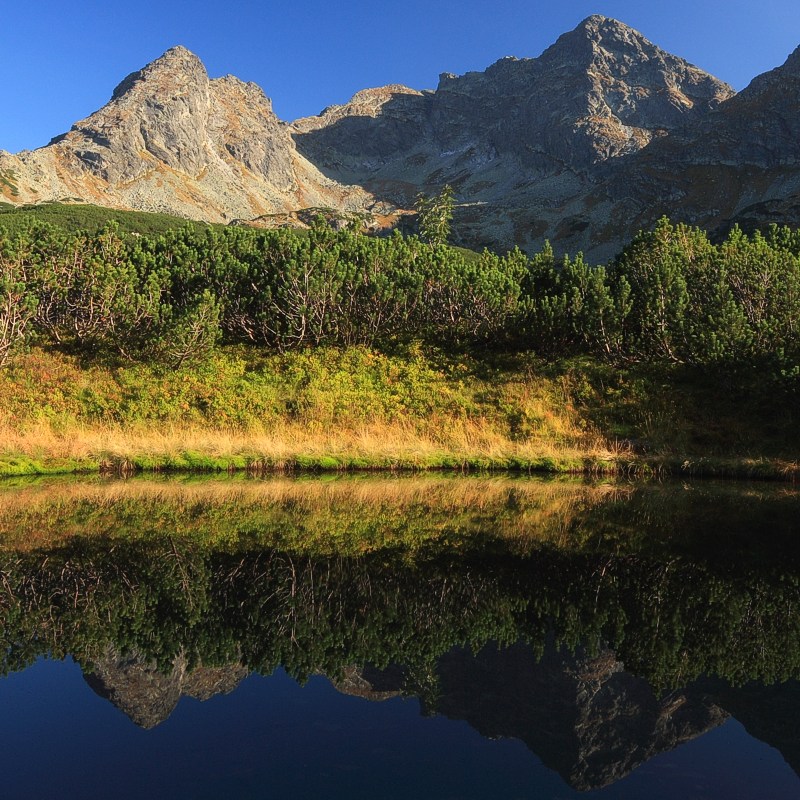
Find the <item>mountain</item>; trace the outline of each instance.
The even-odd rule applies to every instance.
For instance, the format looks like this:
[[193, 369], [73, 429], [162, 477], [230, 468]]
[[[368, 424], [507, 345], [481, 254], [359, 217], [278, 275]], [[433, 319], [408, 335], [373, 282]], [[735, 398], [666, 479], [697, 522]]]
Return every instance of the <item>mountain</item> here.
[[606, 194], [625, 198], [625, 209], [619, 208], [620, 214], [633, 220], [635, 226], [646, 226], [664, 212], [711, 229], [727, 230], [736, 222], [750, 229], [772, 221], [784, 224], [800, 225], [800, 51], [799, 47], [782, 66], [757, 77], [741, 92], [683, 129], [652, 144], [627, 163], [623, 161], [606, 188]]
[[182, 47], [175, 47], [147, 66], [122, 80], [105, 106], [38, 150], [12, 156], [0, 153], [0, 184], [8, 201], [20, 203], [72, 199], [116, 207], [169, 213], [210, 221], [221, 222], [318, 205], [346, 205], [351, 195], [359, 208], [368, 202], [366, 195], [355, 187], [348, 191], [326, 179], [297, 154], [288, 127], [278, 120], [261, 88], [230, 76], [210, 80], [199, 58]]
[[665, 52], [622, 23], [593, 15], [535, 59], [503, 58], [482, 73], [442, 74], [436, 92], [418, 92], [399, 85], [360, 92], [347, 104], [326, 109], [320, 116], [298, 120], [292, 126], [298, 150], [327, 176], [340, 183], [361, 185], [374, 195], [403, 208], [412, 205], [417, 191], [435, 192], [446, 182], [453, 186], [460, 202], [455, 227], [465, 244], [538, 247], [545, 236], [566, 244], [591, 245], [574, 234], [605, 227], [603, 202], [596, 213], [575, 206], [590, 193], [605, 163], [629, 154], [709, 113], [734, 93], [730, 87], [679, 58]]
[[583, 250], [594, 259], [610, 258], [636, 231], [664, 214], [721, 230], [735, 222], [800, 221], [800, 137], [800, 50], [781, 67], [757, 78], [737, 96], [728, 85], [657, 46], [622, 23], [595, 14], [564, 35], [537, 58], [503, 58], [482, 72], [442, 75], [434, 92], [396, 85], [360, 91], [347, 103], [289, 124], [279, 121], [261, 88], [232, 77], [210, 79], [198, 57], [179, 46], [121, 82], [107, 105], [40, 150], [0, 155], [0, 198], [16, 204], [72, 198], [114, 207], [166, 212], [214, 222], [254, 221], [258, 224], [301, 224], [297, 212], [314, 206], [374, 214], [384, 224], [396, 224], [420, 192], [435, 193], [447, 182], [455, 188], [457, 204], [454, 229], [458, 242], [474, 246], [539, 248], [547, 237], [561, 250]]
[[732, 96], [734, 90], [700, 70], [656, 47], [635, 31], [614, 20], [593, 15], [535, 59], [503, 58], [482, 73], [442, 74], [436, 92], [418, 92], [399, 85], [360, 92], [346, 105], [326, 109], [320, 116], [296, 121], [292, 126], [299, 150], [338, 182], [397, 183], [394, 192], [402, 200], [405, 182], [437, 189], [445, 179], [461, 191], [464, 199], [505, 197], [521, 183], [590, 169], [596, 164], [643, 148], [654, 138], [677, 129]]

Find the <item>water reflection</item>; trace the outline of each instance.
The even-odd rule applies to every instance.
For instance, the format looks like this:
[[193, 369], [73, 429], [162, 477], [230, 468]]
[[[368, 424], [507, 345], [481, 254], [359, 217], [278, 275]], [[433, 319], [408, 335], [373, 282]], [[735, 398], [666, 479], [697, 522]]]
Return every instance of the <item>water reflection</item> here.
[[772, 486], [629, 485], [476, 478], [400, 480], [81, 483], [49, 481], [0, 488], [0, 622], [4, 672], [20, 671], [43, 655], [76, 658], [90, 687], [143, 728], [154, 729], [168, 718], [183, 695], [202, 700], [232, 692], [249, 673], [272, 674], [279, 666], [298, 680], [325, 674], [339, 692], [377, 701], [400, 696], [420, 698], [422, 712], [465, 721], [485, 737], [518, 739], [571, 786], [582, 791], [612, 785], [644, 762], [737, 718], [755, 736], [777, 748], [796, 771], [800, 741], [794, 723], [800, 710], [800, 634], [797, 533], [800, 499], [792, 488]]

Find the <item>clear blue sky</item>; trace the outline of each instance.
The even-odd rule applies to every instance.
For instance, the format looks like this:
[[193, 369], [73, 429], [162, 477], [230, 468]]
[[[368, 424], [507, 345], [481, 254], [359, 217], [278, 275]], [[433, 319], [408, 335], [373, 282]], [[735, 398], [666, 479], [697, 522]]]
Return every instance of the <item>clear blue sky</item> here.
[[648, 0], [547, 0], [412, 0], [385, 4], [378, 0], [302, 0], [298, 3], [248, 0], [141, 0], [125, 3], [108, 0], [38, 0], [26, 3], [0, 0], [0, 148], [13, 152], [42, 145], [108, 101], [115, 84], [177, 43], [199, 54], [212, 77], [229, 74], [258, 83], [272, 99], [278, 116], [287, 120], [319, 112], [325, 105], [344, 102], [358, 89], [399, 82], [419, 89], [436, 87], [439, 73], [481, 70], [503, 56], [533, 57], [592, 12], [614, 17], [635, 28], [658, 45], [694, 63], [741, 90], [755, 75], [781, 64], [800, 43], [800, 3], [796, 0], [676, 0], [662, 3]]

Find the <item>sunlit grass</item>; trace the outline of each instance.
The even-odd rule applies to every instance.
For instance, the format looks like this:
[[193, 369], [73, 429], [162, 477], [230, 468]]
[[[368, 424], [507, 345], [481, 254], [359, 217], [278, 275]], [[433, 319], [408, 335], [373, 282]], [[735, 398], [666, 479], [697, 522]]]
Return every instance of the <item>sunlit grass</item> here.
[[438, 418], [426, 424], [399, 421], [336, 427], [325, 430], [313, 425], [282, 421], [268, 429], [230, 430], [187, 424], [85, 424], [57, 425], [44, 421], [20, 426], [0, 425], [0, 470], [13, 475], [12, 462], [30, 463], [30, 471], [60, 471], [90, 470], [123, 471], [134, 469], [189, 469], [204, 470], [324, 468], [332, 469], [377, 468], [540, 468], [550, 467], [552, 471], [583, 471], [587, 460], [598, 467], [607, 462], [610, 470], [621, 456], [600, 439], [583, 436], [563, 442], [544, 436], [514, 442], [489, 421]]
[[[797, 459], [732, 454], [715, 447], [706, 456], [685, 444], [693, 438], [687, 420], [669, 417], [657, 435], [636, 428], [619, 433], [615, 397], [625, 395], [624, 385], [605, 398], [598, 395], [578, 368], [553, 376], [533, 359], [499, 367], [464, 356], [425, 355], [413, 347], [402, 355], [389, 355], [363, 348], [325, 348], [309, 352], [272, 354], [238, 348], [224, 349], [202, 364], [175, 371], [144, 364], [84, 365], [74, 356], [35, 348], [0, 373], [0, 476], [84, 472], [194, 471], [199, 472], [391, 469], [513, 470], [557, 473], [705, 475], [791, 479], [800, 475]], [[675, 444], [656, 446], [673, 435]], [[602, 385], [609, 376], [602, 374], [594, 380]], [[655, 401], [639, 398], [644, 409]]]
[[613, 471], [624, 454], [610, 445], [580, 417], [557, 381], [509, 371], [477, 378], [468, 362], [451, 361], [445, 373], [415, 351], [401, 358], [357, 348], [265, 357], [248, 367], [237, 352], [220, 354], [198, 369], [167, 373], [142, 365], [84, 368], [74, 358], [37, 349], [0, 375], [0, 392], [6, 401], [0, 409], [0, 474], [84, 471], [185, 470], [380, 469], [481, 468], [580, 472], [588, 468]]

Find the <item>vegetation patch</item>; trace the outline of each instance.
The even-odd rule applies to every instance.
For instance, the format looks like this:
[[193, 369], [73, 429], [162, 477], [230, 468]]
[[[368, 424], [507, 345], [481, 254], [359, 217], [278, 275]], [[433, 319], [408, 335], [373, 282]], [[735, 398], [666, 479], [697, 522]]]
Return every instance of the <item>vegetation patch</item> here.
[[[5, 601], [0, 605], [1, 673], [19, 670], [44, 654], [90, 664], [116, 650], [169, 669], [179, 656], [191, 665], [240, 664], [268, 675], [280, 664], [299, 679], [318, 672], [334, 676], [353, 664], [406, 665], [409, 691], [435, 702], [435, 659], [454, 648], [526, 642], [537, 656], [548, 646], [595, 653], [611, 647], [625, 666], [663, 690], [684, 686], [701, 675], [716, 675], [736, 684], [756, 679], [776, 683], [800, 677], [800, 623], [794, 613], [798, 588], [794, 547], [798, 496], [784, 488], [708, 486], [619, 485], [607, 482], [424, 478], [409, 480], [60, 481], [49, 479], [8, 490], [0, 482], [0, 565]], [[763, 545], [764, 516], [770, 519], [771, 548]]]
[[[12, 170], [0, 170], [0, 195], [5, 194], [15, 197], [19, 197], [19, 190], [16, 181], [16, 176]], [[5, 207], [14, 208], [10, 204], [0, 203], [0, 213]]]
[[[171, 224], [156, 234], [137, 217], [108, 221], [117, 211], [91, 209], [96, 226], [66, 216], [83, 207], [51, 205], [0, 213], [0, 384], [5, 454], [41, 461], [121, 465], [119, 469], [217, 470], [282, 468], [328, 470], [368, 467], [580, 471], [671, 472], [794, 475], [799, 448], [800, 366], [800, 235], [785, 228], [748, 236], [735, 228], [724, 242], [713, 245], [702, 231], [663, 220], [605, 267], [588, 266], [581, 257], [556, 260], [549, 247], [530, 258], [520, 252], [466, 254], [446, 244], [447, 196], [423, 205], [424, 237], [370, 237], [317, 220], [304, 232]], [[60, 227], [33, 217], [51, 211], [66, 224]]]
[[[97, 233], [110, 223], [114, 223], [121, 232], [143, 235], [157, 235], [173, 229], [184, 228], [200, 231], [209, 228], [208, 224], [160, 213], [128, 211], [81, 203], [69, 203], [50, 202], [20, 206], [0, 203], [0, 227], [10, 234], [23, 231], [40, 222], [68, 232], [82, 231]], [[8, 186], [13, 197], [18, 195], [17, 187], [0, 172], [0, 187]]]

